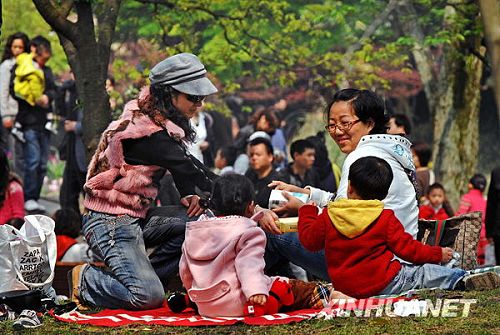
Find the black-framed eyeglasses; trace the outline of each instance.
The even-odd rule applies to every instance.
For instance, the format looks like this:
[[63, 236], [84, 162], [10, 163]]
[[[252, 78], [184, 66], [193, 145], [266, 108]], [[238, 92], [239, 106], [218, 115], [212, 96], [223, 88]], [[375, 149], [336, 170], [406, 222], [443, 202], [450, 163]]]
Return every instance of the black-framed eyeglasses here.
[[353, 121], [342, 122], [335, 124], [336, 123], [331, 123], [325, 126], [325, 129], [330, 132], [333, 133], [337, 129], [343, 132], [346, 132], [350, 130], [354, 124], [355, 124], [361, 121], [362, 120], [358, 119]]
[[193, 95], [185, 94], [187, 100], [193, 103], [199, 103], [203, 101], [206, 97], [207, 96], [197, 95]]

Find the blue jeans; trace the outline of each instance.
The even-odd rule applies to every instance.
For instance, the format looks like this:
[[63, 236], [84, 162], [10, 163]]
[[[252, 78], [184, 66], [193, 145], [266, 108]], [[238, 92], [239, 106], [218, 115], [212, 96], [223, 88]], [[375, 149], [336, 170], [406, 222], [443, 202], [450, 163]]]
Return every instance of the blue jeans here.
[[399, 294], [412, 289], [435, 288], [450, 290], [454, 289], [456, 284], [467, 274], [464, 270], [457, 268], [449, 268], [434, 264], [413, 265], [403, 264], [400, 271], [396, 276], [379, 294], [384, 295]]
[[303, 247], [298, 238], [298, 233], [291, 232], [280, 235], [270, 233], [266, 233], [267, 241], [265, 254], [266, 270], [267, 270], [276, 265], [290, 262], [301, 267], [311, 274], [322, 280], [331, 281], [328, 274], [324, 251], [324, 250], [317, 252], [310, 252]]
[[25, 142], [23, 147], [24, 151], [24, 191], [25, 201], [32, 200], [38, 200], [43, 183], [43, 180], [46, 174], [49, 151], [49, 145], [50, 135], [48, 131], [43, 130], [26, 129], [24, 133]]
[[[178, 218], [153, 216], [146, 221], [126, 215], [122, 216], [117, 216], [94, 212], [84, 215], [83, 222], [83, 232], [93, 252], [105, 262], [106, 268], [89, 266], [84, 269], [80, 286], [79, 298], [85, 303], [96, 306], [116, 309], [120, 308], [134, 310], [157, 308], [163, 304], [165, 295], [162, 282], [167, 277], [178, 272], [178, 265], [181, 254], [181, 248], [184, 238], [185, 211]], [[145, 247], [145, 242], [151, 247], [157, 247], [149, 259]], [[175, 229], [171, 229], [172, 224], [176, 225]]]

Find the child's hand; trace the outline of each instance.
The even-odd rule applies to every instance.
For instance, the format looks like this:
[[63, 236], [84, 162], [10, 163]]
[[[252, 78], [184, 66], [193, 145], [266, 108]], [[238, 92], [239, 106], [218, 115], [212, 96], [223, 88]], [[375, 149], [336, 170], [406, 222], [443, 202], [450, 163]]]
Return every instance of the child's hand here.
[[448, 247], [444, 247], [446, 248], [442, 248], [442, 263], [447, 263], [452, 259], [454, 251], [450, 248]]
[[267, 301], [267, 296], [263, 294], [257, 294], [255, 295], [254, 295], [249, 298], [249, 302], [253, 304], [264, 305]]

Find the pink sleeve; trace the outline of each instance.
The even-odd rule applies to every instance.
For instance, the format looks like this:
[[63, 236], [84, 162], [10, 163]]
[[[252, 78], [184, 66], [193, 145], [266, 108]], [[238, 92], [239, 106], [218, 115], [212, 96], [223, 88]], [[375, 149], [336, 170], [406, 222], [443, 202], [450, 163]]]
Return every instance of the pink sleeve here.
[[[193, 278], [186, 260], [185, 254], [184, 250], [183, 250], [180, 261], [179, 262], [179, 274], [184, 287], [187, 290], [191, 289], [193, 280]], [[181, 248], [184, 249], [184, 246]]]
[[24, 195], [22, 187], [18, 182], [14, 181], [10, 183], [9, 187], [8, 200], [7, 200], [11, 209], [11, 218], [24, 218], [25, 213], [24, 210]]
[[265, 233], [259, 227], [252, 227], [254, 228], [247, 229], [241, 236], [235, 248], [236, 250], [236, 255], [235, 262], [236, 272], [240, 282], [242, 291], [247, 299], [256, 294], [263, 294], [268, 295], [270, 284], [268, 277], [264, 275], [264, 266], [265, 268], [264, 254], [266, 243]]
[[464, 214], [469, 212], [471, 207], [471, 202], [465, 194], [461, 199], [460, 202], [459, 206], [455, 214], [455, 215], [459, 215]]

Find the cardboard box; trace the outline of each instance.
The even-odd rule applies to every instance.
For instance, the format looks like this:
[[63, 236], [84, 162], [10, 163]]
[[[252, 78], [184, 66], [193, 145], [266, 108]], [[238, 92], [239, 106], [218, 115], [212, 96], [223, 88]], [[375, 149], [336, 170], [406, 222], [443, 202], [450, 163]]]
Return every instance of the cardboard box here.
[[298, 217], [290, 217], [288, 218], [280, 218], [277, 222], [278, 227], [280, 228], [281, 232], [285, 233], [288, 232], [297, 232], [298, 230]]

